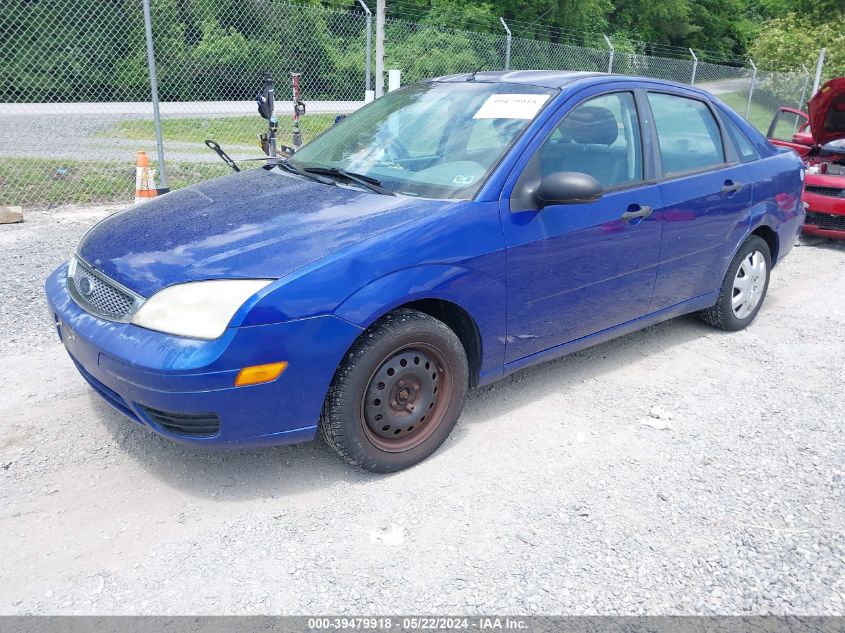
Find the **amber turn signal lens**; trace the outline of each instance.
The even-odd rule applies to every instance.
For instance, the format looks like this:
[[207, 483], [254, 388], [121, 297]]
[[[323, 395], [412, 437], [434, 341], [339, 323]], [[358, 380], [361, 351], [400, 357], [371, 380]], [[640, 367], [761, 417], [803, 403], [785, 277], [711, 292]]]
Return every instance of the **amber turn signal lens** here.
[[269, 382], [278, 378], [285, 370], [288, 365], [286, 361], [275, 363], [246, 367], [239, 372], [235, 380], [235, 386], [244, 386]]

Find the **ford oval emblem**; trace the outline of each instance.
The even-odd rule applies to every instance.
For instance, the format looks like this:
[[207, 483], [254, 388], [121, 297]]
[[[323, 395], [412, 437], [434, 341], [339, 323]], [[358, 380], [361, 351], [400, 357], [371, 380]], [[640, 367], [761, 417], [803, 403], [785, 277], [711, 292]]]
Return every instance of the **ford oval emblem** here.
[[94, 289], [93, 284], [88, 277], [81, 277], [79, 280], [79, 290], [82, 295], [86, 297], [90, 297], [93, 293]]

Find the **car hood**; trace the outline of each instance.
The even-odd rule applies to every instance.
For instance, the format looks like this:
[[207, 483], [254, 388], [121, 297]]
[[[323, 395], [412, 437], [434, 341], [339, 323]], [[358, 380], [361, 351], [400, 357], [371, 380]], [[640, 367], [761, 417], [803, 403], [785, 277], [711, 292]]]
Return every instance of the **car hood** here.
[[454, 201], [436, 201], [384, 195], [303, 180], [280, 171], [259, 168], [233, 174], [170, 193], [144, 204], [131, 207], [100, 222], [83, 239], [77, 252], [88, 264], [142, 296], [148, 297], [164, 287], [178, 283], [221, 278], [279, 278], [343, 248], [451, 205]]
[[820, 146], [839, 139], [845, 138], [845, 77], [839, 77], [826, 82], [816, 94], [807, 103], [811, 134], [815, 143]]

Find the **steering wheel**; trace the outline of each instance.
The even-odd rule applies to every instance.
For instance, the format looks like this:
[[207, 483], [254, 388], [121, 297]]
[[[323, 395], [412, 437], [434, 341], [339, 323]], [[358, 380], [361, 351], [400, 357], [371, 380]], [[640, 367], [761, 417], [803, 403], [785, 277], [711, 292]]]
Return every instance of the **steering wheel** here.
[[384, 146], [384, 157], [390, 162], [394, 162], [398, 160], [410, 158], [410, 152], [406, 144], [402, 140], [395, 136], [394, 135]]

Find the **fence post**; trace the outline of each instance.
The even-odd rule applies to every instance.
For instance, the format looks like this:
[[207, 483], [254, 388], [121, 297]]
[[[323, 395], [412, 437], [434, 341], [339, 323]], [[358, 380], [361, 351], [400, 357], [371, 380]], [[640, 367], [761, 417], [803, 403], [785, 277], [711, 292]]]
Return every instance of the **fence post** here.
[[818, 57], [815, 77], [813, 86], [812, 95], [815, 95], [818, 91], [820, 84], [822, 72], [824, 65], [826, 53], [826, 48], [821, 48]]
[[376, 49], [375, 72], [375, 97], [378, 98], [382, 96], [384, 88], [384, 40], [385, 18], [385, 0], [377, 0], [376, 27]]
[[507, 34], [506, 39], [505, 62], [504, 66], [504, 70], [509, 70], [510, 63], [511, 49], [511, 45], [512, 37], [511, 32], [506, 23], [503, 17], [500, 16], [500, 20]]
[[804, 103], [805, 98], [810, 76], [810, 73], [806, 66], [807, 65], [802, 64], [802, 68], [805, 74], [805, 76], [800, 98], [797, 108], [801, 109]]
[[689, 51], [692, 56], [693, 60], [693, 64], [691, 76], [690, 85], [694, 85], [695, 83], [696, 76], [698, 63], [698, 59], [692, 48], [689, 48]]
[[156, 136], [158, 162], [160, 177], [160, 189], [168, 189], [168, 182], [166, 170], [161, 123], [156, 69], [153, 42], [150, 5], [150, 0], [143, 0], [143, 10], [145, 25], [145, 31], [147, 54], [153, 111]]
[[612, 73], [614, 59], [615, 53], [615, 48], [607, 35], [603, 33], [603, 36], [610, 50], [609, 51], [608, 74]]
[[372, 14], [368, 7], [363, 0], [358, 0], [358, 2], [364, 10], [366, 14], [366, 51], [365, 55], [366, 75], [366, 80], [365, 89], [368, 93], [371, 89], [371, 42], [372, 20]]
[[749, 89], [749, 95], [744, 119], [748, 120], [750, 115], [750, 111], [755, 83], [756, 82], [757, 68], [752, 59], [748, 58], [753, 70], [751, 81]]

